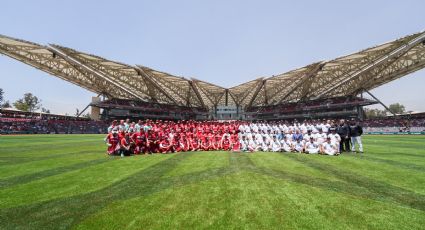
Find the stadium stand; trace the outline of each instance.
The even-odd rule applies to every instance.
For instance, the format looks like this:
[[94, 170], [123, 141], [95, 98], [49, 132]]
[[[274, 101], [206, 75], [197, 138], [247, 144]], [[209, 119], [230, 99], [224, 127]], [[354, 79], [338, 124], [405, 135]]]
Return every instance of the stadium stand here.
[[208, 113], [208, 111], [202, 108], [194, 108], [181, 106], [169, 105], [163, 105], [156, 103], [149, 103], [141, 101], [137, 101], [121, 99], [113, 99], [92, 103], [90, 104], [103, 109], [102, 117], [104, 120], [121, 119], [131, 118], [136, 119], [153, 119], [176, 120], [206, 120]]
[[393, 116], [393, 115], [382, 118], [377, 118], [365, 119], [362, 123], [364, 127], [366, 133], [406, 133], [413, 132], [411, 133], [425, 132], [425, 113], [408, 113], [406, 114]]
[[56, 114], [38, 113], [25, 112], [11, 109], [0, 109], [0, 133], [3, 134], [66, 134], [77, 133], [81, 134], [94, 133], [105, 133], [107, 125], [104, 121], [94, 121], [88, 118], [60, 115]]

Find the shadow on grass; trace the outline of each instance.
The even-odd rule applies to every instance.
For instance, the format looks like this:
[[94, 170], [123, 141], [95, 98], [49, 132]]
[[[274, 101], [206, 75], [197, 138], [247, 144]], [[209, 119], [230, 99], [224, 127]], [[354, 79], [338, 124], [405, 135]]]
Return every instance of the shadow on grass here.
[[31, 174], [23, 175], [0, 180], [0, 189], [6, 188], [11, 186], [15, 186], [21, 184], [27, 183], [35, 180], [39, 180], [48, 177], [68, 172], [81, 169], [83, 168], [101, 164], [108, 161], [110, 159], [106, 158], [102, 158], [100, 159], [92, 160], [75, 164], [65, 166], [51, 169]]
[[374, 162], [381, 163], [397, 167], [398, 168], [400, 168], [414, 170], [422, 172], [425, 172], [425, 167], [420, 165], [406, 163], [392, 160], [386, 159], [381, 158], [368, 155], [363, 155], [365, 156], [358, 157], [362, 160], [366, 160]]
[[114, 202], [121, 200], [125, 200], [141, 196], [146, 196], [163, 190], [169, 188], [176, 187], [222, 176], [236, 171], [231, 167], [213, 169], [200, 172], [196, 172], [175, 177], [161, 178], [172, 170], [183, 160], [194, 154], [177, 154], [172, 157], [134, 174], [112, 185], [97, 191], [72, 197], [61, 198], [41, 203], [0, 210], [0, 228], [5, 229], [12, 229], [25, 226], [33, 229], [60, 228], [69, 228], [77, 224], [89, 216], [101, 210], [106, 206]]
[[50, 156], [43, 156], [19, 157], [21, 156], [15, 157], [0, 157], [0, 160], [4, 162], [0, 162], [0, 166], [3, 165], [15, 165], [30, 162], [34, 162], [44, 160], [59, 158], [69, 156], [73, 156], [73, 155], [77, 156], [83, 154], [93, 153], [97, 152], [92, 150], [89, 150], [85, 151], [81, 151], [65, 153], [49, 155]]
[[346, 171], [337, 169], [332, 166], [302, 158], [295, 155], [284, 155], [287, 157], [311, 167], [334, 175], [344, 181], [332, 181], [324, 179], [300, 175], [267, 168], [259, 168], [251, 161], [250, 154], [244, 153], [229, 153], [229, 167], [216, 168], [173, 177], [164, 177], [170, 172], [177, 167], [181, 161], [195, 154], [176, 154], [169, 158], [138, 172], [107, 187], [96, 191], [71, 197], [59, 198], [54, 200], [0, 210], [0, 229], [28, 228], [33, 229], [54, 229], [71, 228], [90, 216], [102, 210], [111, 203], [150, 195], [166, 189], [173, 188], [220, 177], [238, 172], [242, 170], [293, 182], [355, 196], [387, 202], [391, 202], [424, 211], [425, 207], [424, 196], [381, 182], [374, 180]]
[[398, 152], [383, 152], [375, 155], [383, 156], [386, 157], [384, 156], [388, 156], [405, 157], [403, 156], [412, 157], [425, 158], [425, 154], [419, 154], [421, 153], [416, 154], [414, 153]]
[[[336, 168], [331, 165], [319, 162], [312, 159], [290, 154], [281, 154], [281, 155], [310, 167], [324, 172], [330, 174], [343, 181], [344, 182], [332, 181], [318, 178], [314, 178], [290, 175], [282, 175], [281, 173], [273, 171], [277, 175], [281, 175], [278, 177], [283, 177], [287, 179], [286, 176], [290, 176], [291, 180], [301, 183], [321, 188], [335, 191], [365, 198], [386, 202], [390, 202], [423, 211], [425, 211], [425, 196], [387, 183], [369, 178], [358, 174], [348, 170], [340, 169]], [[270, 175], [270, 171], [262, 169]]]

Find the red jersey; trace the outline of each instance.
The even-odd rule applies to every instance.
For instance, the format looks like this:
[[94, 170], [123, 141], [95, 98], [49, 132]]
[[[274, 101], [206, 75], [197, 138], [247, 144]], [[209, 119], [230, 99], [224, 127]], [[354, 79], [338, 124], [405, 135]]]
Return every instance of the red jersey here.
[[106, 140], [108, 144], [108, 148], [107, 150], [108, 154], [114, 154], [120, 147], [119, 143], [120, 141], [118, 135], [115, 136], [111, 133], [107, 135]]

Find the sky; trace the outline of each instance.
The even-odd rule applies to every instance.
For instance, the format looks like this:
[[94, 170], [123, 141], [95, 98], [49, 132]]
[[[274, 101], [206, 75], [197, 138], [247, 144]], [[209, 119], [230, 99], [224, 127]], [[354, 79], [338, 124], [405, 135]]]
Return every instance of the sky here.
[[[388, 0], [326, 1], [219, 0], [209, 1], [184, 0], [174, 1], [96, 1], [78, 0], [66, 1], [44, 0], [31, 1], [15, 0], [0, 0], [1, 9], [0, 20], [0, 34], [43, 44], [56, 44], [132, 65], [139, 64], [179, 76], [192, 77], [210, 82], [225, 87], [230, 87], [260, 77], [267, 77], [278, 74], [322, 60], [329, 60], [414, 33], [425, 30], [425, 1], [392, 1]], [[5, 99], [12, 102], [22, 97], [23, 93], [30, 92], [42, 99], [42, 105], [54, 113], [75, 114], [76, 108], [83, 109], [91, 100], [93, 93], [3, 55], [0, 55], [0, 86], [5, 92]], [[425, 70], [421, 70], [371, 91], [387, 105], [398, 102], [405, 105], [407, 110], [425, 111]]]

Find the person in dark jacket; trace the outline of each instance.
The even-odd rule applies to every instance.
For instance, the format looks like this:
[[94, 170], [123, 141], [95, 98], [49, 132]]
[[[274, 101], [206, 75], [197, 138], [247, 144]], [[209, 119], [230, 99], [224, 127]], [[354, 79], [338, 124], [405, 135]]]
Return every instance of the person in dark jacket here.
[[360, 153], [363, 153], [363, 148], [361, 138], [362, 133], [363, 135], [363, 130], [359, 123], [354, 120], [353, 119], [350, 123], [350, 127], [351, 145], [351, 151], [354, 152], [356, 151], [355, 146], [356, 148], [356, 143], [358, 144]]
[[341, 119], [338, 127], [337, 128], [337, 133], [340, 135], [341, 139], [339, 147], [341, 153], [344, 151], [349, 152], [350, 150], [350, 128], [346, 122], [344, 121], [346, 120]]

